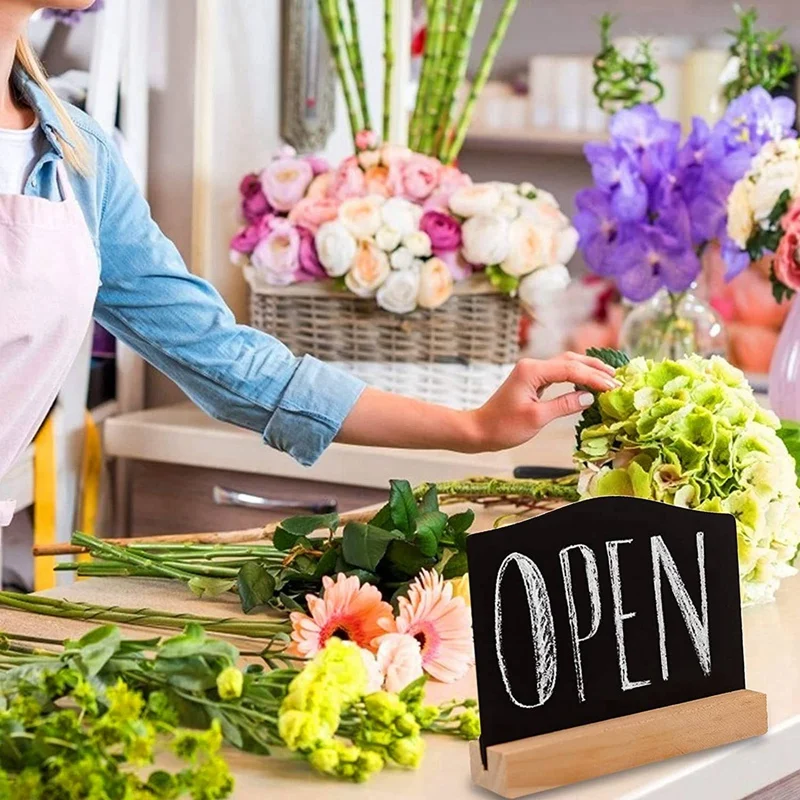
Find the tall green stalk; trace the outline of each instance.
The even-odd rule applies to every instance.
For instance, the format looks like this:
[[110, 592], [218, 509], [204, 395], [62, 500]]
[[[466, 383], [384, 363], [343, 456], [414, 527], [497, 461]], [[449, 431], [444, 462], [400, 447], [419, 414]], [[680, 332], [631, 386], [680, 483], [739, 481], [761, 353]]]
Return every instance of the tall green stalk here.
[[384, 0], [384, 78], [383, 101], [383, 117], [382, 138], [384, 142], [389, 142], [391, 123], [391, 105], [394, 62], [393, 31], [394, 0]]
[[424, 129], [426, 105], [431, 83], [435, 75], [434, 50], [432, 39], [432, 21], [436, 15], [439, 7], [447, 2], [447, 0], [426, 0], [426, 11], [428, 26], [417, 94], [409, 131], [409, 146], [414, 150], [419, 150]]
[[362, 129], [358, 106], [352, 92], [344, 52], [344, 45], [342, 41], [339, 20], [340, 16], [337, 0], [318, 0], [320, 13], [326, 33], [329, 45], [345, 99], [354, 145], [357, 133]]
[[428, 154], [432, 151], [435, 132], [438, 119], [438, 110], [443, 97], [443, 92], [446, 81], [447, 66], [446, 61], [447, 56], [445, 47], [446, 41], [448, 6], [447, 0], [435, 0], [429, 24], [428, 34], [429, 38], [426, 42], [426, 56], [430, 46], [431, 66], [430, 74], [423, 102], [422, 130], [418, 147], [421, 152]]
[[483, 0], [464, 0], [458, 26], [458, 31], [455, 41], [455, 46], [450, 59], [448, 79], [444, 91], [443, 105], [440, 111], [441, 120], [439, 136], [437, 138], [437, 155], [440, 160], [444, 160], [451, 140], [451, 128], [454, 122], [453, 117], [457, 94], [465, 79], [469, 60], [470, 46], [473, 40], [482, 8]]
[[367, 97], [359, 30], [358, 18], [354, 0], [347, 0], [347, 6], [349, 21], [349, 31], [345, 26], [344, 15], [339, 10], [339, 27], [343, 37], [360, 103], [361, 113], [362, 129], [372, 130], [372, 128]]
[[466, 102], [456, 126], [453, 140], [447, 148], [445, 162], [449, 164], [455, 161], [463, 145], [465, 137], [473, 116], [477, 100], [483, 89], [490, 75], [495, 59], [517, 6], [519, 0], [506, 0], [486, 48]]

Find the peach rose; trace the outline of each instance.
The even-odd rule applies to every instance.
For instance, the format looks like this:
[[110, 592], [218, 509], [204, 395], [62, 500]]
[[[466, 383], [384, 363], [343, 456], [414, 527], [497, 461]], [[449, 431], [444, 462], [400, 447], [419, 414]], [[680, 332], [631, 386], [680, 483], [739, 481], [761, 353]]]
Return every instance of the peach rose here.
[[454, 283], [452, 275], [448, 266], [442, 259], [434, 257], [424, 262], [420, 270], [420, 280], [417, 301], [419, 306], [426, 309], [435, 309], [445, 303], [452, 296]]
[[793, 291], [800, 291], [800, 222], [789, 228], [782, 238], [775, 255], [774, 266], [775, 278]]
[[366, 184], [363, 171], [360, 166], [356, 157], [352, 156], [344, 160], [334, 174], [333, 182], [330, 191], [331, 195], [340, 202], [346, 199], [365, 196]]
[[384, 676], [384, 691], [398, 693], [411, 683], [421, 677], [423, 673], [421, 650], [420, 644], [412, 635], [403, 633], [389, 633], [379, 638], [378, 642], [377, 661], [379, 667]]
[[376, 165], [366, 170], [365, 176], [366, 191], [370, 194], [375, 194], [383, 196], [387, 198], [399, 194], [402, 188], [402, 181], [401, 177], [398, 173], [398, 168], [382, 165]]
[[382, 224], [381, 209], [384, 200], [378, 196], [373, 195], [363, 198], [353, 198], [346, 200], [338, 207], [338, 219], [356, 238], [361, 240], [373, 237]]
[[403, 187], [405, 195], [409, 198], [415, 200], [423, 200], [429, 196], [438, 185], [442, 166], [440, 162], [434, 158], [414, 153], [409, 158], [403, 166]]
[[306, 193], [306, 199], [319, 199], [327, 197], [332, 193], [332, 188], [334, 183], [335, 173], [332, 171], [317, 175], [311, 183]]
[[326, 222], [336, 219], [338, 212], [338, 204], [330, 198], [322, 198], [314, 199], [307, 197], [299, 202], [289, 213], [289, 220], [295, 224], [316, 233], [320, 226]]
[[380, 163], [386, 166], [397, 165], [408, 159], [412, 154], [410, 149], [404, 146], [388, 144], [384, 144], [380, 149]]
[[382, 251], [373, 243], [365, 241], [359, 243], [350, 271], [345, 276], [345, 282], [349, 290], [360, 297], [371, 297], [385, 281], [391, 269], [386, 253]]

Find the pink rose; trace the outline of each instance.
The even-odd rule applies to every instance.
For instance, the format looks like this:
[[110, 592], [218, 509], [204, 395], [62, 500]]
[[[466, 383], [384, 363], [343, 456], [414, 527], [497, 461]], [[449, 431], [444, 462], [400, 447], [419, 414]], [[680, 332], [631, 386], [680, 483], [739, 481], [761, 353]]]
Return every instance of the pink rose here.
[[295, 158], [279, 158], [266, 167], [261, 174], [261, 182], [268, 201], [278, 211], [287, 212], [303, 198], [313, 178], [312, 168], [307, 161]]
[[424, 212], [419, 224], [419, 229], [428, 235], [431, 241], [431, 245], [434, 252], [444, 252], [457, 250], [462, 245], [461, 227], [457, 220], [446, 214], [433, 210]]
[[442, 168], [441, 162], [434, 158], [414, 153], [403, 166], [403, 184], [406, 197], [413, 200], [423, 200], [429, 196], [438, 185], [440, 175]]
[[325, 198], [331, 195], [335, 176], [334, 171], [329, 171], [321, 174], [314, 178], [309, 186], [306, 194], [306, 198], [313, 199], [318, 199]]
[[452, 166], [446, 166], [441, 168], [438, 186], [424, 202], [424, 211], [433, 210], [448, 213], [450, 197], [458, 190], [472, 185], [471, 177]]
[[364, 173], [354, 155], [343, 161], [335, 173], [330, 191], [332, 196], [340, 202], [347, 199], [366, 196], [366, 187]]
[[338, 213], [338, 203], [330, 198], [315, 199], [307, 197], [299, 201], [289, 213], [289, 220], [296, 225], [306, 228], [314, 234], [322, 224], [336, 218]]
[[252, 224], [257, 222], [266, 214], [271, 212], [272, 210], [262, 188], [261, 181], [258, 175], [254, 174], [250, 174], [245, 176], [240, 185], [240, 192], [242, 196], [242, 214], [246, 221]]
[[249, 255], [252, 253], [258, 243], [268, 234], [271, 229], [272, 221], [274, 217], [271, 215], [265, 215], [258, 221], [240, 230], [233, 238], [230, 245], [232, 250]]
[[286, 286], [293, 282], [299, 263], [300, 235], [297, 229], [290, 223], [284, 219], [274, 219], [271, 230], [267, 235], [256, 247], [251, 256], [251, 261], [260, 276], [269, 284], [279, 286]]
[[800, 225], [800, 199], [797, 199], [791, 204], [781, 220], [781, 224], [784, 231], [788, 231], [789, 229]]
[[786, 231], [781, 240], [775, 255], [774, 264], [775, 278], [793, 291], [800, 291], [800, 218], [796, 223]]
[[422, 676], [423, 672], [421, 649], [419, 642], [411, 635], [407, 633], [390, 633], [378, 638], [377, 662], [381, 672], [384, 676], [384, 691], [397, 693]]
[[438, 252], [434, 251], [434, 255], [440, 258], [447, 266], [454, 280], [457, 282], [464, 280], [470, 276], [479, 268], [468, 262], [463, 256], [459, 250], [455, 251], [450, 251]]
[[412, 152], [410, 149], [404, 146], [388, 144], [384, 144], [380, 150], [380, 161], [384, 166], [401, 165], [411, 156]]
[[319, 260], [316, 248], [314, 234], [309, 230], [303, 227], [297, 227], [300, 239], [298, 258], [298, 269], [294, 277], [296, 282], [304, 282], [317, 280], [326, 278], [327, 275]]
[[330, 171], [331, 169], [330, 164], [326, 158], [318, 155], [309, 155], [304, 156], [304, 160], [311, 166], [313, 175], [316, 177]]
[[378, 142], [377, 134], [374, 131], [365, 129], [358, 132], [355, 138], [355, 145], [357, 150], [366, 150], [375, 148]]

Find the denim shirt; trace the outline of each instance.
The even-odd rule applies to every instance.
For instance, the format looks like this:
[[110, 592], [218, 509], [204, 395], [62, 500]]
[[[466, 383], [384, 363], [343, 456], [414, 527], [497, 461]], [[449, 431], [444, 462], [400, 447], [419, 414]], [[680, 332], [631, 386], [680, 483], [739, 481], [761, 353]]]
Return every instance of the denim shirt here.
[[[266, 444], [288, 454], [306, 466], [314, 462], [334, 438], [363, 389], [363, 382], [310, 356], [295, 357], [278, 339], [237, 323], [217, 291], [207, 282], [190, 274], [176, 248], [151, 218], [150, 209], [117, 149], [94, 120], [73, 106], [67, 109], [85, 139], [91, 157], [92, 173], [85, 177], [70, 170], [70, 179], [99, 256], [101, 281], [93, 315], [99, 323], [177, 383], [202, 408], [213, 417], [261, 433]], [[59, 137], [68, 141], [50, 100], [27, 75], [18, 70], [14, 75], [17, 88], [36, 112], [48, 146], [24, 186], [24, 195], [60, 200], [56, 177], [56, 163], [64, 157]]]

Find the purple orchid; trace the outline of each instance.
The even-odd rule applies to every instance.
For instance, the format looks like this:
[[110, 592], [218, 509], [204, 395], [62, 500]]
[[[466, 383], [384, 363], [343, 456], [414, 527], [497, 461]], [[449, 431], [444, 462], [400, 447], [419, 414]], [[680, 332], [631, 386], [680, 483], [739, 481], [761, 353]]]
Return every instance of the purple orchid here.
[[93, 4], [83, 11], [77, 10], [66, 10], [50, 8], [44, 9], [43, 14], [43, 18], [53, 18], [65, 24], [72, 26], [77, 25], [83, 19], [83, 15], [90, 13], [97, 12], [103, 9], [105, 0], [96, 0]]

